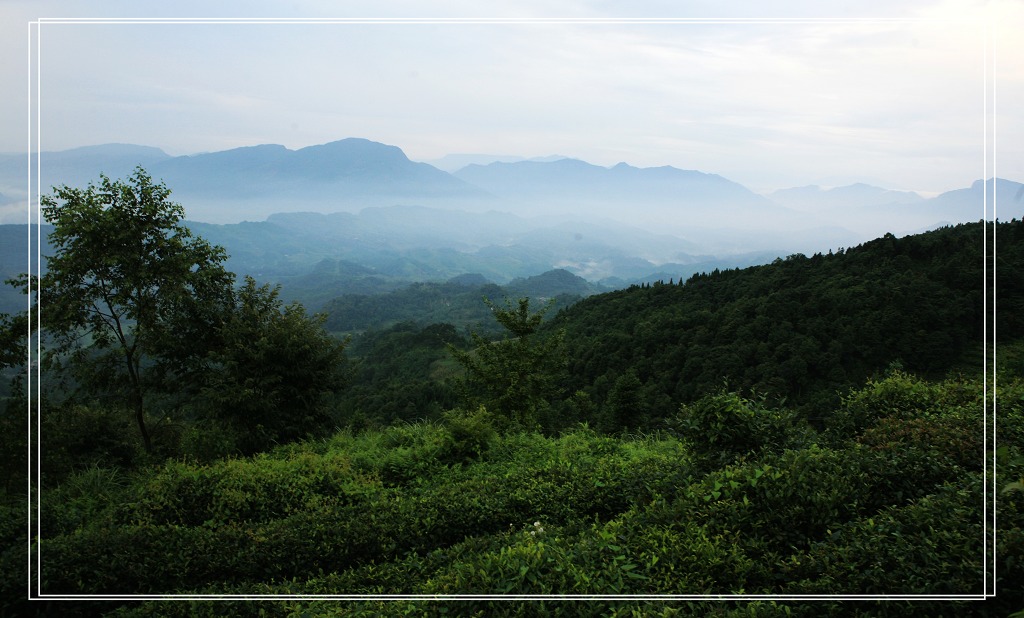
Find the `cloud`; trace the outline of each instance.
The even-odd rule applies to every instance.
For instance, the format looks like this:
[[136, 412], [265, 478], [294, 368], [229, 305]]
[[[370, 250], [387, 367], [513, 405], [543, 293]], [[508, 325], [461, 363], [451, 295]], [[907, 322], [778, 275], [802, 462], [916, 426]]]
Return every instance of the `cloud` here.
[[[1008, 26], [1024, 14], [1015, 3], [919, 2], [882, 3], [869, 9], [805, 2], [772, 9], [780, 17], [863, 16], [937, 18], [918, 22], [853, 19], [806, 23], [499, 24], [49, 25], [44, 27], [43, 141], [51, 150], [104, 142], [143, 143], [181, 154], [263, 143], [280, 143], [293, 148], [355, 135], [398, 145], [414, 158], [427, 161], [451, 152], [501, 152], [531, 156], [557, 152], [602, 164], [671, 165], [719, 173], [754, 186], [781, 187], [841, 173], [881, 178], [894, 188], [936, 191], [965, 185], [980, 175], [984, 135], [983, 24], [971, 19], [996, 12], [990, 43], [999, 41], [1000, 158], [1003, 171], [1024, 175], [1024, 126], [1017, 110], [1024, 90], [1019, 38]], [[623, 5], [579, 0], [559, 7], [560, 16], [585, 17], [672, 15], [734, 17], [766, 14], [760, 3], [642, 2]], [[218, 4], [216, 11], [199, 2], [150, 9], [163, 15], [338, 15], [337, 3], [299, 2], [290, 4]], [[427, 7], [412, 2], [346, 3], [347, 15], [480, 15], [476, 6], [466, 3]], [[492, 16], [550, 16], [547, 2], [488, 4]], [[11, 125], [0, 132], [0, 150], [23, 150], [26, 127]], [[7, 92], [24, 93], [24, 62], [2, 68]], [[7, 118], [24, 117], [26, 104], [22, 94], [0, 103]], [[83, 6], [53, 1], [45, 14], [84, 15]], [[16, 22], [37, 10], [18, 3], [0, 8]], [[135, 5], [112, 3], [102, 7], [106, 15], [138, 14]], [[7, 28], [11, 39], [24, 41], [24, 34]]]

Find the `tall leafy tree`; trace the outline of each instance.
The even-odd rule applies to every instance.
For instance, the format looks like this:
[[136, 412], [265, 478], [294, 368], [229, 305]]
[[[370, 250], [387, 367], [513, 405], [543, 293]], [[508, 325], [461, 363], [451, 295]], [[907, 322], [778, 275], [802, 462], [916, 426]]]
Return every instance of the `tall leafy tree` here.
[[[230, 306], [234, 276], [224, 268], [225, 250], [192, 235], [181, 222], [185, 214], [182, 206], [169, 200], [170, 190], [161, 183], [156, 183], [139, 167], [126, 181], [113, 181], [102, 175], [100, 183], [83, 189], [61, 186], [41, 199], [43, 217], [55, 227], [49, 237], [55, 253], [47, 258], [47, 271], [38, 284], [41, 322], [45, 334], [43, 370], [68, 369], [77, 387], [122, 402], [133, 415], [146, 450], [153, 449], [146, 423], [147, 400], [155, 393], [167, 390], [172, 381], [180, 388], [182, 377], [199, 368], [204, 351], [216, 346], [224, 309]], [[28, 288], [29, 274], [11, 282]]]
[[476, 333], [472, 333], [473, 349], [466, 351], [450, 346], [451, 355], [466, 369], [463, 385], [469, 405], [483, 405], [488, 409], [523, 427], [536, 428], [539, 414], [561, 393], [567, 362], [563, 344], [564, 334], [560, 331], [546, 337], [536, 334], [548, 307], [531, 313], [528, 298], [521, 298], [515, 303], [507, 299], [504, 308], [496, 306], [490, 301], [485, 299], [495, 318], [507, 332], [503, 340], [489, 341]]
[[249, 276], [243, 285], [236, 291], [233, 308], [223, 326], [223, 345], [207, 355], [198, 405], [208, 409], [208, 415], [234, 430], [241, 450], [248, 453], [264, 449], [275, 443], [304, 438], [331, 428], [329, 410], [332, 395], [346, 382], [344, 350], [347, 342], [336, 339], [323, 328], [324, 315], [308, 317], [302, 304], [295, 303], [285, 306], [279, 298], [279, 287], [260, 286]]
[[[308, 316], [300, 304], [283, 305], [277, 288], [259, 285], [250, 277], [236, 290], [234, 275], [224, 268], [225, 250], [193, 235], [183, 224], [184, 208], [168, 199], [171, 191], [138, 168], [126, 181], [113, 181], [103, 175], [99, 184], [82, 189], [60, 186], [42, 200], [42, 214], [54, 227], [48, 238], [55, 254], [48, 256], [47, 273], [39, 280], [26, 274], [8, 283], [38, 291], [44, 350], [41, 367], [49, 375], [60, 375], [74, 395], [85, 394], [101, 400], [113, 409], [128, 409], [147, 451], [154, 449], [146, 417], [159, 407], [160, 412], [196, 413], [234, 429], [241, 448], [251, 452], [277, 442], [300, 438], [329, 427], [329, 396], [344, 384], [344, 345], [324, 330], [322, 316]], [[0, 367], [22, 364], [27, 315], [0, 316]]]

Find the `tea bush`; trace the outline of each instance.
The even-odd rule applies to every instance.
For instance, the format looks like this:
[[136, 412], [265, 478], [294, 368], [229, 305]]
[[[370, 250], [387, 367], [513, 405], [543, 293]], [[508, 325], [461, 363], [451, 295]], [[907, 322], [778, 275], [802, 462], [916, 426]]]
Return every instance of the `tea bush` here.
[[[864, 594], [917, 594], [962, 595], [978, 593], [983, 582], [982, 547], [984, 535], [982, 519], [974, 517], [981, 497], [981, 477], [973, 473], [955, 485], [944, 485], [931, 494], [904, 506], [885, 508], [871, 515], [850, 520], [831, 529], [805, 553], [779, 565], [779, 572], [793, 578], [792, 590], [818, 594], [857, 593]], [[959, 521], [961, 525], [954, 527], [935, 526], [938, 521]]]
[[453, 410], [446, 413], [443, 418], [445, 426], [453, 439], [449, 456], [451, 460], [460, 462], [478, 459], [485, 454], [497, 437], [498, 433], [495, 428], [496, 418], [482, 406], [471, 412], [467, 412], [460, 410]]
[[842, 400], [840, 407], [829, 418], [826, 434], [833, 442], [852, 439], [883, 419], [893, 419], [908, 420], [955, 414], [964, 412], [976, 413], [979, 420], [983, 408], [982, 391], [980, 382], [954, 379], [939, 383], [928, 382], [910, 374], [896, 370], [882, 379], [869, 381], [864, 387], [851, 390]]
[[787, 448], [797, 448], [813, 442], [814, 431], [792, 411], [768, 409], [762, 400], [744, 398], [735, 393], [722, 391], [716, 394], [706, 396], [691, 404], [681, 406], [679, 413], [669, 424], [691, 448], [695, 456], [705, 461], [709, 470], [745, 455], [764, 452], [780, 452]]
[[[110, 593], [115, 591], [217, 594], [727, 594], [735, 592], [776, 594], [951, 593], [970, 588], [981, 566], [980, 385], [950, 380], [934, 385], [896, 374], [845, 398], [870, 421], [857, 433], [822, 447], [798, 427], [794, 439], [733, 434], [726, 464], [694, 442], [663, 435], [630, 438], [601, 436], [583, 425], [554, 438], [533, 433], [489, 434], [484, 416], [458, 414], [440, 423], [415, 423], [357, 435], [345, 431], [326, 439], [287, 445], [260, 456], [208, 462], [181, 461], [112, 478], [100, 467], [79, 472], [44, 495], [43, 582], [47, 592]], [[118, 610], [118, 615], [256, 615], [408, 614], [521, 615], [771, 615], [1006, 615], [1024, 606], [1012, 583], [1024, 579], [1021, 491], [999, 492], [996, 556], [1001, 598], [984, 604], [898, 603], [675, 603], [669, 604], [544, 602], [530, 605], [483, 599], [453, 603], [359, 601], [346, 604], [302, 598], [273, 604], [211, 603], [143, 604]], [[998, 488], [1024, 475], [1015, 438], [1021, 430], [1013, 382], [1003, 389]], [[731, 410], [756, 426], [741, 397], [719, 396], [717, 411]], [[0, 559], [15, 570], [0, 577], [3, 590], [19, 590], [16, 553], [5, 552]], [[790, 423], [785, 412], [761, 417], [768, 425]], [[463, 422], [470, 454], [460, 446], [454, 424]], [[83, 604], [69, 604], [65, 613], [89, 615]], [[15, 604], [4, 611], [19, 616], [26, 608]]]

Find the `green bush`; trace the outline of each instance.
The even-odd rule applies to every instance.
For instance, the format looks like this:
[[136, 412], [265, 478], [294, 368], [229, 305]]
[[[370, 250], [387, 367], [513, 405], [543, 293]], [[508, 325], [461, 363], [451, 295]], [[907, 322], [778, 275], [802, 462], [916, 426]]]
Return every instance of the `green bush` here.
[[995, 393], [995, 410], [997, 419], [996, 430], [998, 445], [1012, 445], [1024, 450], [1024, 379], [1002, 380], [993, 389]]
[[751, 565], [728, 539], [712, 539], [694, 522], [680, 524], [681, 529], [638, 528], [628, 514], [624, 518], [592, 526], [578, 534], [563, 536], [560, 529], [540, 521], [504, 533], [500, 547], [472, 554], [454, 561], [423, 584], [417, 591], [428, 594], [575, 594], [706, 593], [717, 591], [718, 578], [739, 581]]
[[106, 467], [132, 467], [145, 456], [136, 429], [128, 411], [99, 406], [68, 404], [54, 407], [44, 406], [42, 412], [41, 444], [43, 449], [39, 462], [41, 466], [44, 486], [55, 486], [65, 477], [75, 471], [96, 465]]
[[445, 413], [443, 418], [444, 424], [452, 438], [452, 450], [449, 456], [456, 461], [464, 461], [478, 459], [487, 451], [498, 435], [495, 425], [496, 418], [482, 406], [471, 412], [467, 412], [460, 410], [453, 410]]
[[710, 469], [729, 462], [743, 455], [759, 452], [780, 452], [787, 448], [796, 448], [810, 443], [813, 439], [813, 430], [791, 411], [783, 409], [774, 410], [767, 408], [762, 400], [744, 398], [735, 393], [723, 391], [716, 394], [705, 396], [693, 404], [683, 405], [675, 418], [670, 421], [670, 426], [688, 445], [695, 455], [706, 460]]
[[[979, 507], [981, 478], [973, 474], [966, 482], [943, 486], [935, 493], [903, 506], [886, 508], [876, 513], [836, 526], [806, 552], [778, 565], [779, 572], [794, 580], [788, 590], [813, 594], [920, 594], [957, 595], [976, 594], [981, 588], [984, 572], [982, 561], [983, 523]], [[935, 526], [936, 522], [958, 521], [958, 526]]]
[[882, 418], [856, 438], [858, 442], [876, 450], [894, 452], [905, 450], [921, 450], [935, 458], [967, 469], [980, 471], [983, 463], [983, 428], [979, 413], [979, 418], [970, 418], [963, 416], [950, 416], [927, 418]]
[[[856, 593], [863, 582], [884, 577], [893, 590], [923, 590], [929, 577], [942, 577], [948, 591], [967, 581], [978, 560], [973, 534], [981, 521], [978, 473], [961, 455], [973, 436], [959, 433], [976, 413], [974, 386], [958, 387], [951, 381], [935, 387], [932, 412], [912, 415], [902, 424], [881, 416], [855, 440], [844, 440], [833, 448], [814, 446], [783, 449], [773, 437], [704, 474], [709, 457], [691, 452], [688, 443], [666, 435], [628, 439], [599, 435], [584, 426], [554, 438], [528, 433], [488, 434], [484, 415], [450, 415], [450, 422], [407, 424], [354, 436], [346, 431], [326, 439], [287, 445], [257, 457], [209, 462], [169, 462], [153, 470], [105, 479], [106, 467], [75, 474], [43, 503], [57, 516], [42, 541], [44, 586], [47, 592], [202, 592], [211, 594], [606, 593]], [[1020, 492], [999, 493], [998, 565], [1001, 591], [1023, 577]], [[679, 607], [685, 615], [844, 615], [844, 606], [696, 603]], [[336, 605], [299, 600], [254, 606], [269, 615], [329, 615]], [[344, 606], [355, 615], [387, 611], [429, 616], [447, 606], [416, 603], [387, 605], [370, 601]], [[167, 615], [246, 615], [243, 604], [175, 604]], [[460, 421], [487, 437], [486, 446], [467, 459], [451, 428]], [[455, 605], [462, 614], [496, 615], [540, 611], [482, 601]], [[1020, 475], [1017, 447], [1004, 445], [1000, 474]], [[905, 605], [858, 605], [861, 614], [908, 615]], [[548, 611], [573, 616], [576, 604], [547, 604]], [[623, 604], [607, 611], [625, 615], [645, 611], [642, 606]], [[89, 501], [90, 487], [112, 499]], [[948, 608], [918, 605], [939, 616]], [[145, 604], [137, 611], [162, 615]]]
[[240, 454], [236, 432], [218, 423], [206, 422], [196, 422], [188, 425], [180, 435], [179, 444], [179, 452], [183, 458], [199, 463], [208, 463], [220, 459]]
[[342, 454], [317, 455], [312, 453], [294, 452], [288, 458], [279, 458], [264, 454], [250, 459], [228, 459], [209, 465], [169, 462], [141, 483], [139, 499], [126, 507], [125, 520], [185, 526], [214, 526], [251, 522], [265, 522], [325, 503], [345, 504], [360, 500], [367, 485], [374, 486], [374, 480], [354, 470], [348, 458]]
[[[541, 518], [573, 532], [665, 494], [689, 474], [681, 444], [673, 440], [625, 443], [587, 431], [570, 433], [557, 440], [525, 436], [496, 437], [497, 460], [456, 467], [432, 462], [431, 474], [418, 477], [415, 483], [391, 487], [379, 480], [402, 457], [417, 458], [442, 453], [446, 428], [424, 424], [396, 428], [379, 434], [311, 443], [309, 450], [297, 444], [250, 459], [231, 459], [206, 465], [172, 461], [123, 490], [130, 498], [123, 504], [89, 510], [76, 517], [66, 514], [43, 544], [52, 575], [49, 583], [80, 592], [109, 593], [116, 581], [119, 589], [164, 590], [222, 582], [251, 582], [335, 572], [441, 549]], [[160, 555], [190, 555], [204, 553], [193, 566], [136, 568]], [[96, 568], [96, 577], [86, 575], [86, 568]], [[337, 450], [347, 443], [348, 453]]]
[[415, 482], [422, 482], [442, 472], [453, 459], [454, 441], [449, 431], [439, 424], [421, 421], [416, 423], [402, 423], [385, 429], [378, 433], [361, 436], [351, 453], [353, 467], [365, 473], [375, 475], [387, 486], [402, 486]]
[[851, 390], [849, 394], [843, 397], [841, 405], [829, 419], [826, 434], [835, 442], [854, 438], [883, 418], [906, 419], [917, 418], [929, 415], [939, 410], [939, 390], [936, 386], [901, 371], [894, 371], [879, 381], [870, 381], [862, 388]]
[[44, 490], [41, 496], [41, 510], [42, 534], [49, 537], [72, 533], [77, 529], [97, 524], [101, 520], [105, 520], [109, 525], [111, 508], [122, 503], [129, 498], [127, 491], [130, 480], [129, 476], [118, 468], [105, 468], [95, 465], [69, 475], [57, 488]]
[[4, 500], [0, 504], [0, 616], [13, 616], [29, 614], [26, 600], [27, 566], [27, 506], [23, 500], [11, 499], [3, 495]]

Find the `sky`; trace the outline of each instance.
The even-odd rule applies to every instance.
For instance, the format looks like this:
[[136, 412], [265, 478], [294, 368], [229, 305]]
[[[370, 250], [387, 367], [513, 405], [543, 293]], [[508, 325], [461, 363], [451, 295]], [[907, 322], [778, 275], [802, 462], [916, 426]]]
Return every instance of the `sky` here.
[[[758, 2], [613, 2], [596, 0], [473, 3], [271, 1], [206, 3], [189, 0], [158, 6], [126, 1], [8, 0], [0, 4], [0, 88], [0, 153], [29, 150], [29, 109], [38, 101], [41, 150], [50, 151], [106, 143], [153, 145], [175, 156], [276, 142], [293, 149], [354, 136], [398, 146], [413, 160], [430, 161], [455, 152], [532, 157], [559, 154], [601, 165], [670, 166], [719, 174], [757, 191], [816, 184], [828, 187], [861, 182], [929, 195], [966, 186], [986, 174], [1024, 182], [1024, 3], [1009, 1], [792, 2], [766, 9]], [[38, 52], [29, 53], [29, 22], [41, 18], [131, 18], [308, 18], [311, 23], [41, 23]], [[329, 18], [437, 18], [455, 23], [339, 22]], [[39, 61], [39, 98], [29, 102], [29, 60]], [[457, 21], [467, 18], [489, 18], [489, 23]]]

